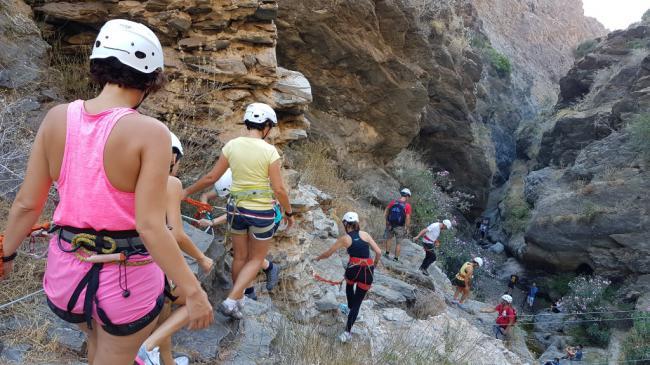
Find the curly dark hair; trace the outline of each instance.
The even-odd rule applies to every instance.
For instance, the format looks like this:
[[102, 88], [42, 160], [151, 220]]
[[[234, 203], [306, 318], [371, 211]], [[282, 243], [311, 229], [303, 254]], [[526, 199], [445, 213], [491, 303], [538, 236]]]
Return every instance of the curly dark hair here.
[[165, 74], [159, 69], [149, 74], [143, 73], [123, 64], [116, 57], [111, 57], [103, 59], [92, 59], [90, 62], [90, 71], [91, 77], [100, 87], [104, 87], [107, 83], [116, 84], [126, 88], [132, 88], [152, 93], [161, 89], [167, 81]]

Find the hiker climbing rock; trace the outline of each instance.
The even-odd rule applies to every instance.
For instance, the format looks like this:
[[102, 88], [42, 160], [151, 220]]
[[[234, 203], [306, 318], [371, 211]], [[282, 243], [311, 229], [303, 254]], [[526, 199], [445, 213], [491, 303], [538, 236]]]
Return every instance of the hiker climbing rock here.
[[528, 305], [531, 309], [533, 308], [536, 295], [539, 289], [536, 284], [534, 281], [529, 289], [526, 300]]
[[[201, 202], [206, 203], [210, 200], [217, 197], [222, 198], [227, 198], [230, 194], [230, 190], [232, 186], [232, 174], [231, 169], [228, 169], [224, 175], [214, 184], [214, 189], [201, 195]], [[280, 269], [278, 265], [274, 265], [272, 262], [265, 258], [262, 265], [262, 269], [266, 276], [266, 288], [269, 292], [279, 283], [279, 273]], [[212, 227], [227, 223], [227, 214], [223, 214], [216, 218], [211, 220], [206, 219], [202, 219], [197, 223], [204, 228], [212, 226]], [[250, 286], [245, 291], [245, 295], [251, 299], [257, 300], [257, 296], [254, 289], [254, 286]], [[276, 226], [280, 225], [281, 217], [281, 213], [276, 211]]]
[[[316, 261], [328, 258], [339, 249], [345, 248], [350, 257], [346, 269], [344, 277], [346, 281], [346, 295], [349, 309], [348, 318], [345, 330], [338, 338], [343, 342], [347, 342], [351, 340], [351, 333], [352, 327], [356, 320], [362, 303], [366, 294], [370, 289], [373, 279], [374, 269], [378, 264], [381, 257], [381, 250], [370, 235], [366, 232], [360, 230], [359, 217], [357, 213], [353, 212], [347, 212], [343, 217], [342, 221], [346, 234], [338, 238], [336, 242], [325, 252], [315, 258]], [[370, 247], [375, 253], [375, 261], [371, 260]]]
[[508, 288], [506, 293], [511, 295], [515, 287], [519, 280], [519, 276], [515, 274], [511, 274], [507, 286]]
[[494, 330], [495, 336], [498, 340], [500, 336], [504, 337], [511, 336], [511, 332], [516, 320], [517, 315], [516, 310], [512, 305], [513, 297], [507, 294], [506, 294], [501, 297], [501, 303], [492, 308], [486, 308], [479, 310], [483, 313], [491, 313], [495, 312], [498, 313]]
[[[453, 299], [454, 304], [462, 305], [469, 295], [471, 290], [471, 284], [475, 268], [483, 266], [483, 258], [477, 257], [469, 261], [464, 263], [457, 274], [452, 281], [452, 285], [456, 286]], [[462, 292], [462, 295], [459, 302], [458, 297]]]
[[429, 276], [428, 268], [436, 259], [435, 249], [440, 246], [440, 242], [438, 239], [441, 231], [452, 228], [451, 220], [445, 219], [442, 223], [438, 222], [433, 223], [424, 229], [420, 231], [418, 235], [412, 240], [416, 241], [422, 238], [423, 246], [425, 253], [425, 257], [419, 269], [424, 275]]
[[[174, 290], [174, 283], [168, 283], [167, 294], [167, 299], [158, 319], [158, 326], [140, 347], [136, 361], [139, 365], [182, 364], [189, 364], [189, 358], [185, 356], [173, 358], [172, 351], [171, 336], [187, 324], [189, 320], [189, 314], [184, 306], [185, 298], [178, 290]], [[214, 262], [203, 253], [191, 240], [183, 228], [180, 208], [183, 198], [183, 189], [181, 181], [177, 177], [180, 161], [183, 156], [183, 148], [181, 142], [175, 134], [171, 133], [172, 149], [172, 157], [167, 185], [167, 195], [166, 222], [181, 250], [185, 253], [194, 258], [203, 272], [207, 273], [213, 268]], [[171, 309], [172, 303], [181, 306], [172, 313]]]
[[132, 364], [139, 347], [154, 327], [164, 302], [164, 271], [186, 297], [190, 329], [204, 328], [213, 321], [212, 308], [205, 293], [187, 265], [173, 236], [165, 224], [165, 194], [171, 157], [170, 133], [162, 123], [135, 110], [147, 96], [164, 86], [163, 50], [155, 34], [144, 25], [126, 20], [111, 20], [101, 28], [90, 57], [90, 75], [103, 89], [97, 97], [56, 106], [49, 111], [40, 126], [31, 153], [23, 183], [11, 209], [5, 241], [5, 255], [13, 254], [41, 213], [53, 181], [57, 181], [60, 200], [53, 217], [56, 228], [49, 245], [48, 260], [43, 282], [48, 305], [54, 313], [65, 321], [78, 324], [87, 337], [88, 362], [98, 364]]
[[277, 227], [276, 220], [277, 213], [274, 207], [274, 197], [280, 203], [288, 228], [293, 225], [294, 219], [287, 189], [281, 175], [281, 163], [280, 156], [275, 147], [264, 140], [277, 124], [277, 118], [274, 110], [268, 105], [261, 103], [251, 103], [246, 109], [243, 120], [247, 130], [245, 135], [231, 140], [223, 147], [221, 155], [212, 170], [187, 189], [185, 195], [201, 191], [211, 186], [223, 176], [230, 166], [233, 179], [227, 211], [228, 234], [232, 236], [234, 256], [232, 266], [233, 287], [227, 298], [219, 305], [219, 310], [226, 315], [236, 319], [243, 318], [241, 311], [244, 306], [244, 290], [248, 288], [262, 266], [269, 249], [270, 243]]
[[400, 198], [396, 200], [391, 201], [386, 208], [384, 214], [386, 225], [384, 235], [386, 249], [385, 254], [387, 258], [389, 257], [391, 244], [390, 243], [391, 239], [395, 238], [395, 250], [394, 261], [398, 261], [400, 253], [400, 241], [408, 236], [411, 220], [412, 209], [409, 201], [411, 197], [411, 191], [407, 188], [403, 188], [400, 192]]

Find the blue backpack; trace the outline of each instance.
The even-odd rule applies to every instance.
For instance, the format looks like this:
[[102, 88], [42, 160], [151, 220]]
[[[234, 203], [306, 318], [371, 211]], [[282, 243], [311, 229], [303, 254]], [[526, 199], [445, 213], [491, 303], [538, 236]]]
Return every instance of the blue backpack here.
[[388, 223], [392, 226], [405, 226], [406, 215], [405, 208], [405, 203], [396, 200], [390, 209], [388, 215], [387, 219]]

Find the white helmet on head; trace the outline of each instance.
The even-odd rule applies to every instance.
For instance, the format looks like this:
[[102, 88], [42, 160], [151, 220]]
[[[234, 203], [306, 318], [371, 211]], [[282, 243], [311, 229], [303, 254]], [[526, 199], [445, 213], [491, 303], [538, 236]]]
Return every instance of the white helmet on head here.
[[151, 73], [158, 69], [164, 69], [164, 64], [163, 51], [160, 42], [155, 34], [145, 25], [127, 20], [119, 19], [115, 19], [107, 22], [101, 28], [94, 45], [90, 59], [103, 59], [111, 57], [117, 58], [119, 62], [143, 73]]
[[404, 196], [409, 196], [410, 198], [411, 194], [411, 193], [410, 189], [406, 188], [403, 188], [400, 192], [401, 195]]
[[359, 221], [359, 217], [357, 213], [355, 212], [347, 212], [343, 217], [342, 221], [344, 222], [351, 223], [358, 223]]
[[229, 195], [231, 190], [232, 182], [232, 172], [229, 167], [222, 176], [214, 185], [215, 190], [219, 197], [225, 197]]
[[272, 122], [273, 126], [277, 125], [277, 117], [275, 111], [269, 105], [262, 103], [252, 103], [247, 106], [244, 117], [243, 121], [246, 122], [247, 121], [256, 124], [261, 124], [265, 123], [269, 120]]
[[447, 229], [451, 229], [452, 228], [452, 224], [450, 220], [446, 219], [441, 222], [445, 225]]
[[506, 294], [502, 296], [501, 299], [502, 300], [506, 302], [511, 304], [513, 300], [512, 296], [511, 296], [507, 294]]
[[482, 267], [483, 265], [483, 259], [479, 257], [477, 257], [472, 260], [473, 261], [477, 263], [479, 267]]
[[172, 150], [173, 152], [177, 152], [181, 158], [184, 154], [182, 145], [180, 139], [172, 132], [170, 132], [171, 136], [171, 142]]

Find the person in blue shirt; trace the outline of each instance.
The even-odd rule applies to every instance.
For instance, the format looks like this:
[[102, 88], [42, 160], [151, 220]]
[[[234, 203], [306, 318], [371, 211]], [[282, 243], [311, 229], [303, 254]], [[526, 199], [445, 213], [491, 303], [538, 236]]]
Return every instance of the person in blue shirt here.
[[533, 307], [535, 298], [539, 288], [537, 287], [535, 282], [533, 282], [531, 288], [530, 286], [529, 291], [527, 297], [527, 302], [530, 308], [532, 308]]

